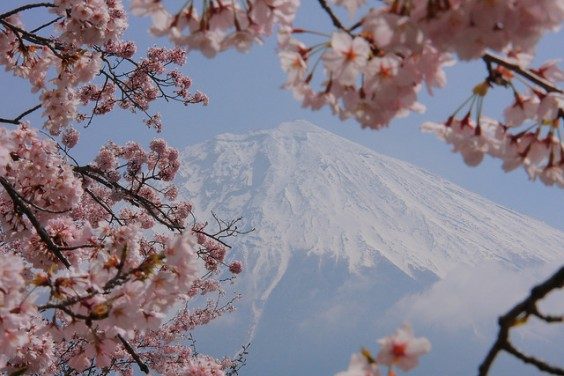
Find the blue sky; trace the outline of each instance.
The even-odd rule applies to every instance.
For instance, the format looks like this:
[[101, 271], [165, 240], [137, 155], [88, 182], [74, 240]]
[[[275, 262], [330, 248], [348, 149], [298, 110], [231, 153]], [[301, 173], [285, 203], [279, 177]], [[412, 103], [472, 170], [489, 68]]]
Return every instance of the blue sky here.
[[[421, 100], [427, 107], [427, 113], [394, 120], [389, 128], [380, 131], [364, 130], [354, 121], [341, 121], [326, 110], [315, 112], [302, 109], [290, 92], [280, 89], [285, 77], [279, 65], [275, 50], [275, 38], [270, 38], [261, 46], [255, 46], [247, 55], [229, 51], [210, 60], [196, 52], [189, 54], [188, 61], [183, 70], [192, 77], [194, 89], [200, 89], [210, 96], [210, 104], [206, 107], [198, 105], [186, 107], [178, 104], [159, 104], [158, 108], [165, 121], [165, 130], [159, 135], [180, 149], [226, 132], [241, 133], [256, 129], [271, 128], [284, 121], [303, 119], [381, 153], [412, 163], [486, 197], [504, 206], [540, 219], [553, 226], [564, 230], [564, 196], [562, 190], [554, 187], [545, 187], [541, 182], [530, 182], [522, 170], [506, 174], [501, 170], [499, 161], [487, 159], [475, 169], [466, 166], [459, 155], [451, 153], [447, 145], [419, 131], [420, 124], [427, 120], [443, 121], [468, 96], [473, 86], [485, 77], [485, 69], [480, 61], [448, 68], [448, 88], [435, 91], [434, 97], [429, 97], [423, 89]], [[83, 131], [81, 141], [75, 152], [83, 161], [92, 156], [100, 145], [110, 138], [120, 143], [131, 138], [145, 143], [156, 135], [154, 131], [145, 129], [140, 116], [118, 110], [115, 114], [96, 119], [89, 128]], [[30, 94], [29, 89], [23, 82], [3, 74], [0, 78], [0, 87], [5, 88], [1, 100], [4, 117], [14, 116], [37, 103], [37, 97]], [[305, 1], [295, 26], [315, 25], [314, 29], [329, 31], [328, 18], [318, 9], [317, 2]], [[148, 20], [131, 17], [128, 37], [138, 42], [140, 52], [152, 44], [164, 44], [165, 40], [152, 37], [147, 32]], [[561, 32], [546, 37], [539, 47], [539, 61], [549, 58], [560, 58], [559, 52], [564, 50], [564, 39]], [[509, 101], [498, 88], [493, 97], [486, 100], [486, 114], [497, 116]], [[33, 125], [39, 125], [39, 116], [32, 116]], [[3, 3], [0, 10], [8, 9]]]
[[[165, 121], [164, 131], [159, 135], [145, 127], [140, 116], [121, 111], [96, 119], [90, 127], [82, 130], [81, 141], [74, 152], [82, 162], [88, 161], [106, 140], [111, 139], [119, 143], [132, 139], [147, 144], [154, 136], [163, 137], [171, 144], [181, 149], [224, 133], [243, 133], [258, 129], [272, 128], [285, 121], [304, 119], [339, 135], [384, 154], [412, 163], [506, 207], [539, 219], [559, 229], [564, 229], [564, 194], [560, 189], [529, 181], [525, 173], [520, 170], [507, 174], [501, 171], [501, 162], [487, 158], [479, 167], [471, 168], [464, 164], [460, 155], [451, 153], [448, 146], [432, 136], [419, 132], [419, 125], [426, 120], [442, 121], [467, 98], [473, 86], [485, 77], [484, 65], [479, 61], [467, 64], [460, 64], [447, 70], [449, 83], [447, 88], [435, 91], [435, 97], [429, 97], [423, 89], [421, 100], [427, 107], [427, 113], [396, 120], [386, 129], [379, 131], [362, 129], [353, 121], [342, 122], [327, 110], [315, 112], [302, 109], [289, 92], [279, 89], [285, 78], [280, 68], [276, 54], [275, 38], [271, 38], [262, 46], [256, 46], [247, 54], [232, 52], [222, 54], [211, 60], [196, 52], [190, 54], [183, 71], [192, 77], [194, 90], [199, 89], [210, 95], [210, 103], [208, 107], [160, 103], [157, 107]], [[444, 321], [449, 313], [462, 325], [454, 331], [471, 330], [471, 315], [466, 311], [449, 310], [442, 316], [435, 316], [434, 308], [445, 300], [444, 290], [453, 295], [468, 297], [465, 301], [482, 302], [483, 291], [491, 292], [495, 277], [509, 286], [515, 295], [494, 295], [490, 305], [497, 308], [479, 312], [478, 304], [472, 304], [472, 315], [483, 317], [497, 316], [504, 309], [497, 309], [499, 304], [511, 304], [521, 295], [534, 281], [521, 271], [516, 276], [501, 274], [497, 269], [482, 275], [472, 270], [453, 276], [454, 288], [450, 289], [450, 279], [435, 286], [421, 300], [415, 296], [406, 298], [401, 303], [417, 314], [420, 321], [435, 319]], [[27, 83], [0, 73], [0, 96], [1, 117], [13, 117], [38, 103], [37, 95], [31, 94]], [[148, 19], [132, 18], [127, 37], [138, 42], [140, 52], [154, 44], [168, 44], [165, 40], [152, 37], [148, 34]], [[302, 26], [314, 23], [318, 29], [329, 30], [328, 18], [318, 8], [316, 1], [303, 0], [304, 5], [296, 25]], [[560, 58], [564, 47], [564, 32], [546, 37], [539, 47], [539, 61], [549, 58]], [[499, 115], [508, 102], [507, 96], [499, 89], [486, 99], [486, 113], [494, 117]], [[466, 283], [468, 275], [487, 283], [469, 285], [474, 293], [469, 297], [457, 287]], [[0, 12], [17, 5], [20, 1], [0, 1]], [[35, 127], [42, 123], [38, 114], [29, 117]], [[31, 15], [29, 21], [44, 19], [38, 12]], [[494, 333], [488, 326], [483, 332]], [[543, 277], [550, 272], [543, 270]]]

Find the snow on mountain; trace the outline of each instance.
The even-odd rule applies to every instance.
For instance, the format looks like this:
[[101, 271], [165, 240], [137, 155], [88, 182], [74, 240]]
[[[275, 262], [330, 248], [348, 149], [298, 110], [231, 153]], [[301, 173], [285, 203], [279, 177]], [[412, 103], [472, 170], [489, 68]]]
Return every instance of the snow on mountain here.
[[[304, 374], [304, 363], [314, 362], [307, 374], [320, 374], [336, 371], [326, 360], [327, 354], [340, 352], [358, 343], [372, 316], [383, 314], [400, 298], [418, 291], [461, 267], [473, 268], [491, 262], [516, 270], [534, 265], [561, 262], [564, 258], [564, 234], [538, 221], [505, 208], [412, 165], [380, 154], [342, 138], [304, 121], [283, 124], [272, 130], [263, 130], [244, 135], [223, 134], [208, 142], [188, 147], [183, 154], [183, 167], [180, 184], [185, 188], [184, 196], [193, 202], [196, 214], [201, 217], [213, 212], [225, 220], [243, 216], [244, 227], [254, 227], [256, 231], [233, 240], [235, 258], [243, 259], [247, 269], [240, 279], [241, 291], [246, 295], [241, 315], [246, 316], [251, 327], [251, 336], [260, 347], [254, 349], [263, 364], [250, 369], [252, 374], [293, 374], [288, 367], [283, 373], [272, 372], [273, 362], [266, 364], [267, 347], [292, 357], [300, 366], [296, 368], [297, 374]], [[365, 316], [355, 318], [347, 331], [357, 333], [356, 338], [340, 339], [340, 348], [322, 333], [353, 314], [353, 308]], [[304, 355], [308, 348], [326, 346], [317, 361]], [[281, 339], [275, 345], [268, 341], [274, 335]]]
[[248, 135], [224, 134], [209, 142], [187, 148], [184, 158], [184, 186], [199, 213], [215, 212], [226, 218], [244, 217], [245, 222], [257, 229], [244, 241], [260, 245], [260, 253], [270, 260], [275, 252], [282, 270], [292, 250], [346, 259], [351, 270], [373, 265], [377, 254], [385, 258], [409, 275], [418, 270], [428, 270], [441, 277], [453, 267], [460, 264], [476, 265], [485, 260], [499, 260], [518, 265], [523, 262], [552, 260], [562, 252], [563, 233], [535, 220], [507, 209], [407, 163], [385, 156], [335, 135], [304, 121], [283, 124], [273, 130], [254, 132]]

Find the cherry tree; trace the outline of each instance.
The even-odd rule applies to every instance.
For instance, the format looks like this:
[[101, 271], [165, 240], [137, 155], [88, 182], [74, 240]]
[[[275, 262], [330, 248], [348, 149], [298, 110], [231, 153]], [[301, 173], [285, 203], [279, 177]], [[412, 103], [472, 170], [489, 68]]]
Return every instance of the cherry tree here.
[[[122, 38], [128, 25], [126, 10], [120, 0], [95, 0], [91, 1], [58, 1], [26, 4], [0, 14], [0, 62], [8, 73], [28, 82], [31, 92], [36, 94], [39, 104], [12, 118], [1, 118], [0, 141], [0, 372], [8, 374], [133, 374], [135, 367], [146, 373], [152, 370], [164, 375], [190, 374], [217, 375], [236, 373], [243, 361], [242, 357], [218, 359], [196, 352], [189, 331], [232, 310], [237, 296], [224, 297], [219, 273], [234, 275], [243, 270], [240, 261], [229, 261], [227, 238], [238, 234], [237, 221], [218, 220], [215, 228], [199, 222], [193, 216], [190, 203], [179, 199], [173, 180], [180, 166], [179, 153], [162, 139], [155, 138], [146, 149], [133, 140], [121, 145], [110, 142], [102, 146], [92, 162], [81, 165], [72, 155], [79, 143], [78, 124], [93, 125], [98, 117], [119, 108], [142, 114], [145, 125], [158, 131], [163, 127], [159, 114], [151, 112], [152, 103], [160, 99], [191, 105], [208, 103], [204, 93], [190, 91], [191, 79], [178, 70], [186, 61], [186, 52], [178, 48], [154, 47], [138, 58], [135, 43]], [[25, 14], [36, 11], [47, 11], [52, 20], [42, 25], [25, 25]], [[42, 111], [43, 124], [34, 129], [26, 117], [35, 111]], [[194, 297], [203, 295], [209, 297], [206, 304], [193, 304]]]
[[[316, 110], [326, 106], [341, 119], [355, 118], [364, 128], [381, 129], [398, 117], [425, 110], [417, 98], [424, 85], [429, 92], [447, 85], [445, 68], [460, 60], [483, 60], [486, 70], [469, 97], [442, 122], [426, 122], [421, 128], [445, 141], [473, 167], [487, 155], [501, 159], [506, 171], [522, 166], [531, 178], [564, 188], [564, 148], [560, 133], [564, 116], [564, 93], [557, 87], [564, 77], [555, 60], [531, 67], [535, 46], [544, 33], [558, 29], [564, 18], [564, 2], [557, 0], [388, 0], [369, 3], [365, 0], [318, 0], [320, 14], [329, 17], [333, 30], [316, 30], [294, 23], [300, 0], [190, 0], [179, 6], [159, 0], [132, 0], [127, 10], [121, 0], [54, 1], [26, 4], [0, 13], [0, 63], [8, 73], [27, 82], [39, 103], [15, 116], [0, 117], [0, 258], [0, 370], [12, 374], [132, 374], [135, 368], [162, 374], [219, 375], [237, 373], [243, 357], [217, 359], [199, 353], [191, 343], [190, 331], [232, 310], [236, 299], [222, 293], [222, 273], [239, 274], [244, 266], [229, 253], [228, 238], [239, 234], [238, 219], [227, 221], [216, 218], [216, 227], [196, 221], [189, 203], [179, 199], [173, 180], [180, 166], [179, 152], [157, 137], [147, 148], [132, 140], [123, 145], [107, 142], [90, 163], [80, 164], [73, 154], [80, 146], [78, 125], [94, 125], [102, 115], [122, 109], [140, 115], [145, 125], [159, 132], [164, 125], [151, 105], [158, 100], [177, 101], [187, 106], [208, 104], [207, 95], [191, 89], [192, 80], [180, 71], [188, 51], [198, 51], [210, 58], [230, 48], [243, 52], [277, 31], [279, 60], [288, 80], [283, 84], [304, 107]], [[379, 375], [379, 366], [408, 371], [417, 365], [418, 357], [431, 350], [429, 342], [406, 327], [380, 341], [381, 351], [373, 357], [368, 349], [352, 356], [350, 368], [341, 375]], [[553, 323], [563, 318], [539, 313], [535, 303], [564, 282], [562, 269], [504, 317], [498, 338], [479, 371], [485, 375], [499, 350], [506, 351], [544, 371], [563, 374], [561, 369], [519, 352], [509, 341], [508, 329], [532, 315]], [[128, 13], [152, 18], [151, 33], [171, 40], [175, 48], [153, 47], [141, 55], [133, 41], [124, 40]], [[500, 121], [482, 114], [483, 104], [492, 87], [504, 88], [513, 93]], [[30, 25], [25, 16], [30, 12], [48, 12], [52, 19], [41, 25]], [[26, 118], [38, 110], [44, 120], [34, 128]], [[194, 305], [197, 294], [211, 297], [205, 306]], [[342, 11], [348, 12], [351, 25], [343, 23]]]

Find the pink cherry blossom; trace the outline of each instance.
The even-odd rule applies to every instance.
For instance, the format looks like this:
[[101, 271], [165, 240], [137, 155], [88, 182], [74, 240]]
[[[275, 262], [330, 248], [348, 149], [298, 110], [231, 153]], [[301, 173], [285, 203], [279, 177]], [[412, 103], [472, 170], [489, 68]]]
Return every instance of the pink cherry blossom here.
[[356, 353], [351, 356], [351, 358], [348, 369], [345, 371], [339, 372], [334, 376], [381, 376], [377, 363], [366, 358], [365, 354], [358, 354]]
[[235, 274], [238, 274], [242, 272], [242, 263], [239, 261], [233, 261], [229, 266], [230, 273], [231, 272]]
[[346, 8], [348, 12], [350, 17], [353, 17], [358, 9], [363, 6], [366, 2], [366, 0], [333, 0], [336, 5], [340, 5], [345, 7]]
[[409, 371], [418, 365], [419, 361], [419, 357], [427, 353], [431, 350], [431, 344], [426, 338], [422, 337], [415, 338], [410, 327], [407, 325], [397, 330], [395, 335], [378, 340], [381, 349], [376, 358], [376, 362], [390, 366], [396, 366], [405, 371]]
[[331, 41], [331, 47], [323, 56], [325, 67], [331, 74], [332, 78], [338, 81], [343, 85], [354, 85], [356, 81], [357, 76], [366, 65], [370, 49], [368, 44], [364, 39], [359, 37], [353, 38], [349, 35], [343, 32], [338, 32], [333, 34]]

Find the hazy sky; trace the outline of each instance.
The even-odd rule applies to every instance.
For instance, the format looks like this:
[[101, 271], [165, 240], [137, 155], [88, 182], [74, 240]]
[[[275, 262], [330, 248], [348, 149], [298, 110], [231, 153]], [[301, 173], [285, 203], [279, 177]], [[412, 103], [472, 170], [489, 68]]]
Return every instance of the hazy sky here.
[[[419, 125], [426, 120], [443, 121], [468, 96], [473, 86], [485, 77], [485, 69], [480, 60], [470, 64], [460, 64], [447, 70], [449, 81], [448, 88], [436, 91], [434, 97], [429, 97], [423, 88], [421, 100], [427, 107], [427, 113], [396, 120], [386, 129], [381, 131], [363, 130], [354, 120], [342, 122], [327, 110], [312, 112], [301, 108], [290, 92], [280, 89], [284, 79], [275, 51], [275, 38], [271, 38], [247, 54], [228, 52], [210, 60], [196, 52], [189, 55], [184, 71], [192, 77], [195, 89], [200, 89], [210, 96], [210, 105], [206, 107], [197, 105], [187, 107], [177, 104], [158, 105], [165, 121], [165, 129], [161, 135], [176, 147], [182, 148], [226, 132], [241, 133], [254, 129], [271, 128], [284, 121], [303, 119], [377, 151], [412, 163], [486, 197], [504, 206], [540, 219], [560, 229], [564, 229], [564, 197], [562, 189], [545, 186], [539, 182], [530, 182], [522, 170], [506, 174], [501, 170], [499, 161], [487, 159], [477, 168], [466, 167], [459, 155], [451, 153], [449, 147], [432, 136], [419, 132]], [[82, 141], [75, 152], [82, 158], [90, 157], [104, 141], [110, 138], [120, 142], [131, 138], [146, 142], [156, 134], [146, 129], [140, 116], [118, 110], [119, 113], [97, 119], [82, 135]], [[2, 116], [16, 115], [37, 103], [37, 99], [21, 81], [0, 74]], [[328, 20], [314, 1], [305, 1], [296, 26], [315, 24], [314, 29], [328, 30]], [[137, 41], [142, 52], [149, 45], [166, 43], [164, 39], [152, 38], [147, 31], [148, 19], [132, 18], [128, 36]], [[559, 58], [564, 46], [563, 32], [546, 37], [539, 49], [541, 58]], [[486, 114], [498, 115], [507, 102], [488, 97], [486, 101]], [[34, 125], [39, 124], [38, 116], [32, 116]], [[10, 8], [3, 2], [0, 11]]]

